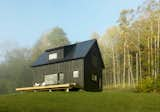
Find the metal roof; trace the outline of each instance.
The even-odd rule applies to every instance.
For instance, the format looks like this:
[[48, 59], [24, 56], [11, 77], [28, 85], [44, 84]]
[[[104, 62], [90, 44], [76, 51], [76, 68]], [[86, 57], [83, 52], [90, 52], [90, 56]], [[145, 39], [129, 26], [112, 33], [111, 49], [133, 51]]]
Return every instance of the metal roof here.
[[[32, 65], [32, 67], [35, 67], [45, 65], [51, 64], [58, 63], [66, 61], [78, 59], [85, 58], [89, 51], [96, 41], [95, 39], [91, 40], [90, 40], [74, 44], [63, 46], [56, 48], [45, 50], [43, 54], [39, 56], [39, 57]], [[51, 60], [48, 59], [50, 52], [55, 50], [59, 50], [60, 49], [64, 49], [64, 58], [61, 59]]]

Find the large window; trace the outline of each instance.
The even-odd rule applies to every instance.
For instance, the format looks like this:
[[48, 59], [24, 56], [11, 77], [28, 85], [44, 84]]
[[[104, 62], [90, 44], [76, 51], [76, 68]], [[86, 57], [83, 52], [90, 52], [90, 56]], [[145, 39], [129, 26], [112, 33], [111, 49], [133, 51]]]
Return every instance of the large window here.
[[79, 71], [73, 71], [73, 78], [79, 78]]
[[57, 57], [57, 53], [52, 53], [50, 54], [49, 55], [49, 60], [57, 59], [58, 55]]
[[58, 78], [57, 74], [52, 74], [48, 75], [45, 75], [44, 80], [44, 82], [48, 85], [53, 84], [57, 84], [57, 78]]

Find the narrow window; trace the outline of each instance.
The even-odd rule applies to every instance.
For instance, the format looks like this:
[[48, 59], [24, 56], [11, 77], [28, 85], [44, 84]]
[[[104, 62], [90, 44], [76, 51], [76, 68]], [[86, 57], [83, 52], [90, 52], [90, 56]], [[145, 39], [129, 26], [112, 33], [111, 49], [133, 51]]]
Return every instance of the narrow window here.
[[79, 78], [79, 71], [73, 71], [73, 78]]
[[64, 81], [64, 73], [59, 73], [58, 76], [58, 83], [63, 83]]
[[92, 78], [91, 76], [92, 81], [97, 81], [97, 75], [93, 74], [92, 73]]
[[49, 60], [57, 59], [57, 53], [52, 53], [50, 54], [49, 55]]

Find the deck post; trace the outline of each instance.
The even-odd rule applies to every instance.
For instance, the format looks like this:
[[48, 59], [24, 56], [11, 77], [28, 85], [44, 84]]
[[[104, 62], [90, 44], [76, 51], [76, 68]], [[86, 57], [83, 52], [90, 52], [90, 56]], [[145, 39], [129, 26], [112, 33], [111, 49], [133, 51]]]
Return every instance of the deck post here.
[[66, 92], [69, 92], [69, 88], [68, 89], [67, 87]]
[[52, 92], [52, 89], [49, 89], [49, 92]]

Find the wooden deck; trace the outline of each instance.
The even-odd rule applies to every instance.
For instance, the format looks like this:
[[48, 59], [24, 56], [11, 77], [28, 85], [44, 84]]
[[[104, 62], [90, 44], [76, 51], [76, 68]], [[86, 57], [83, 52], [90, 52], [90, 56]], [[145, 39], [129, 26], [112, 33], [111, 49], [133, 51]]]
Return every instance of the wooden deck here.
[[16, 91], [34, 91], [32, 92], [39, 91], [50, 91], [51, 92], [53, 90], [66, 90], [68, 93], [69, 89], [70, 89], [76, 86], [76, 83], [69, 83], [65, 84], [59, 84], [55, 85], [41, 86], [28, 87], [20, 88], [16, 88]]

